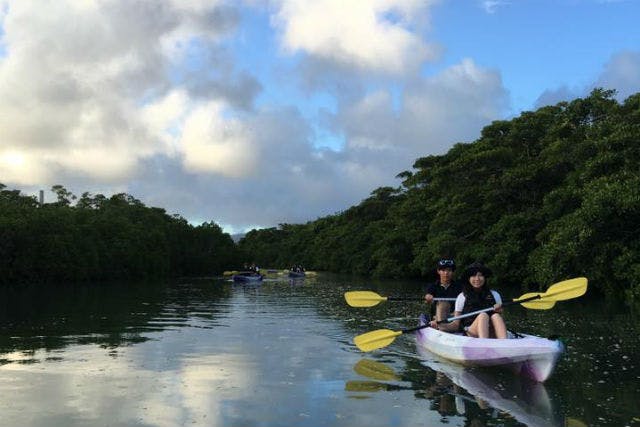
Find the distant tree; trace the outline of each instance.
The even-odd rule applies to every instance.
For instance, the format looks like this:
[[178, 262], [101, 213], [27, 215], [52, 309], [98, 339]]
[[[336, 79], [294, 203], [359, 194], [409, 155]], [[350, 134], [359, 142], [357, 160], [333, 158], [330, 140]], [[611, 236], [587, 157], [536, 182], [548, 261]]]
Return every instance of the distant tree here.
[[62, 206], [69, 206], [72, 200], [75, 200], [77, 197], [70, 192], [64, 187], [61, 185], [55, 185], [51, 187], [51, 191], [55, 193], [57, 197], [57, 203]]

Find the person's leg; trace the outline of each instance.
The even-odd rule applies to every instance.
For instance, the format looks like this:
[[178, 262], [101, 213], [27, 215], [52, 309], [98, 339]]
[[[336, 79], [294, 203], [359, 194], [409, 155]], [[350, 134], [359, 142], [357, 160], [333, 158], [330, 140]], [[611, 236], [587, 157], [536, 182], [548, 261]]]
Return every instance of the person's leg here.
[[489, 317], [487, 313], [484, 312], [477, 315], [473, 322], [468, 329], [467, 334], [474, 337], [483, 338], [489, 338]]
[[446, 301], [439, 301], [436, 305], [436, 320], [441, 321], [447, 319], [449, 315], [450, 305], [450, 303]]
[[496, 338], [503, 339], [507, 338], [507, 329], [504, 321], [501, 315], [495, 312], [491, 317], [491, 323]]

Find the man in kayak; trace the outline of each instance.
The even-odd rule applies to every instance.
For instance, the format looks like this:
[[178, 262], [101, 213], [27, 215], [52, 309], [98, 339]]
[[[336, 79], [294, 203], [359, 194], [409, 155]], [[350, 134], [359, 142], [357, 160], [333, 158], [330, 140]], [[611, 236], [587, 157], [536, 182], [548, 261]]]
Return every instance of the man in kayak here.
[[498, 292], [489, 288], [487, 284], [487, 278], [492, 274], [491, 270], [478, 261], [468, 266], [463, 275], [463, 291], [458, 296], [455, 303], [454, 313], [455, 317], [480, 310], [493, 307], [492, 311], [486, 312], [456, 320], [448, 324], [440, 325], [432, 321], [430, 326], [447, 331], [464, 330], [468, 336], [483, 338], [499, 338], [503, 339], [507, 337], [507, 331], [505, 323], [501, 315], [502, 309], [502, 299]]
[[[456, 298], [462, 290], [461, 284], [453, 279], [456, 267], [455, 262], [452, 258], [442, 258], [437, 261], [436, 270], [439, 278], [434, 282], [428, 285], [426, 290], [425, 301], [430, 304], [433, 302], [434, 298]], [[448, 301], [437, 301], [435, 313], [435, 319], [439, 321], [446, 319], [453, 310], [453, 304]]]

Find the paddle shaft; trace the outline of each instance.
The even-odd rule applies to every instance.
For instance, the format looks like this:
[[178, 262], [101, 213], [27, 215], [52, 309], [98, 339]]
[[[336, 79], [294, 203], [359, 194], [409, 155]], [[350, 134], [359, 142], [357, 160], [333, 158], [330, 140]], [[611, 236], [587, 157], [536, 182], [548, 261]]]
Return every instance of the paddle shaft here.
[[[424, 299], [419, 299], [407, 297], [408, 298], [402, 297], [386, 297], [387, 302], [388, 301], [424, 301]], [[457, 299], [455, 298], [441, 298], [437, 297], [432, 299], [434, 300], [432, 301], [454, 301]]]
[[[449, 323], [453, 321], [458, 320], [476, 315], [485, 312], [493, 311], [495, 309], [492, 307], [479, 310], [448, 318], [437, 322], [438, 324], [445, 323]], [[514, 300], [506, 302], [501, 306], [507, 306], [521, 303], [536, 299], [540, 299], [543, 297], [541, 295], [537, 295], [521, 300]], [[408, 333], [413, 332], [430, 326], [429, 322], [427, 324], [419, 326], [412, 328], [406, 329], [399, 331], [402, 333]]]

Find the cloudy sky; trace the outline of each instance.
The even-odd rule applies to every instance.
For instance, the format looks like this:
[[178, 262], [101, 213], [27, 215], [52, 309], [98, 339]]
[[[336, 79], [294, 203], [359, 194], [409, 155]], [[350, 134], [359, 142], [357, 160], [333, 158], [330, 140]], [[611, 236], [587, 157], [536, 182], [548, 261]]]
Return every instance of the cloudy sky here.
[[341, 211], [363, 200], [378, 186], [398, 186], [397, 173], [410, 169], [416, 157], [446, 152], [455, 142], [472, 142], [491, 120], [511, 118], [527, 110], [588, 94], [595, 86], [616, 89], [620, 100], [640, 90], [640, 0], [625, 0], [207, 0], [0, 0], [0, 182], [31, 195], [44, 188], [48, 202], [55, 198], [49, 187], [60, 183], [75, 194], [127, 192], [145, 203], [183, 216], [195, 224], [212, 220], [231, 232], [286, 223], [301, 223]]

